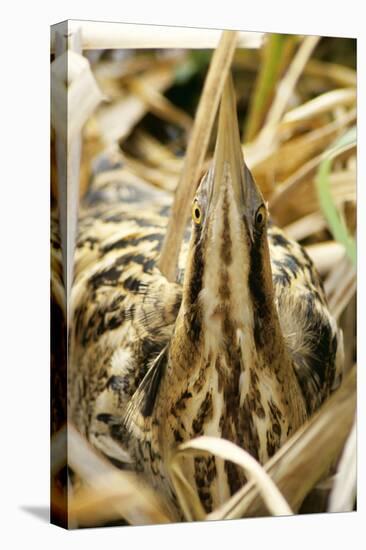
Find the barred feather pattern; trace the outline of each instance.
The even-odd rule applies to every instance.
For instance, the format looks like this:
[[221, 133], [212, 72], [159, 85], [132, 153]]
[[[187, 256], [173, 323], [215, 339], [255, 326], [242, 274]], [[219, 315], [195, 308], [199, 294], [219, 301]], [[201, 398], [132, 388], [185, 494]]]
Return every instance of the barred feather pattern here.
[[[85, 199], [80, 213], [78, 237], [75, 258], [75, 269], [71, 300], [70, 352], [71, 356], [68, 384], [69, 415], [79, 430], [100, 450], [121, 467], [139, 467], [129, 464], [130, 439], [135, 436], [126, 423], [126, 416], [133, 397], [139, 388], [139, 399], [144, 398], [143, 407], [149, 407], [149, 394], [158, 391], [159, 381], [145, 376], [155, 363], [161, 359], [170, 340], [182, 298], [182, 283], [190, 231], [187, 229], [179, 260], [179, 271], [176, 283], [170, 283], [161, 274], [156, 264], [166, 229], [171, 199], [169, 195], [141, 184], [132, 186], [118, 180], [107, 184], [95, 185]], [[308, 413], [312, 414], [340, 381], [342, 361], [342, 338], [329, 311], [321, 282], [310, 259], [302, 247], [285, 236], [281, 230], [270, 223], [268, 233], [275, 300], [282, 329], [305, 400]]]

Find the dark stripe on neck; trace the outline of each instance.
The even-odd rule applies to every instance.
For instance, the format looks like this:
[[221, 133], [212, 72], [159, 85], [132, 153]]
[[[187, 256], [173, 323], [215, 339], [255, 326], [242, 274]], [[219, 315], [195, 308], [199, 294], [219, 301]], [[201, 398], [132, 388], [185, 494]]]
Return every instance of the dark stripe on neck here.
[[222, 238], [220, 254], [222, 260], [225, 265], [228, 266], [232, 263], [232, 243], [230, 231], [229, 216], [229, 206], [227, 189], [226, 187], [224, 191], [223, 204], [223, 223]]
[[271, 306], [268, 295], [266, 294], [263, 259], [263, 244], [261, 235], [256, 235], [250, 250], [250, 269], [248, 277], [249, 290], [250, 290], [253, 306], [254, 330], [254, 338], [257, 349], [262, 349], [265, 345], [267, 330], [265, 330], [266, 324], [271, 322]]
[[192, 341], [196, 342], [200, 339], [201, 331], [201, 313], [197, 299], [199, 294], [202, 289], [203, 282], [204, 266], [202, 242], [200, 238], [200, 231], [196, 226], [194, 229], [194, 249], [192, 261], [192, 265], [187, 296], [188, 297], [188, 301], [187, 305], [190, 313], [189, 326], [189, 333]]

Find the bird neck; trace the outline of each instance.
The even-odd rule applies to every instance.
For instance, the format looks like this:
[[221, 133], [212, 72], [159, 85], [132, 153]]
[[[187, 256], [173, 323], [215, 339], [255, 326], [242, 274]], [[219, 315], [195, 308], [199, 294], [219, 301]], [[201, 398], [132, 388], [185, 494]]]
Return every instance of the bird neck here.
[[[175, 404], [183, 395], [198, 396], [210, 386], [214, 395], [217, 391], [229, 396], [238, 395], [242, 404], [252, 382], [259, 374], [278, 393], [290, 398], [284, 397], [284, 411], [294, 403], [302, 400], [301, 394], [290, 354], [285, 344], [274, 300], [268, 241], [263, 239], [260, 247], [253, 249], [245, 277], [235, 265], [230, 265], [226, 273], [221, 271], [220, 277], [206, 277], [200, 266], [201, 259], [199, 253], [194, 254], [191, 269], [187, 271], [181, 307], [178, 314], [169, 348], [169, 360], [164, 382], [165, 389], [159, 394], [163, 397], [161, 407], [165, 419], [176, 410]], [[288, 411], [288, 416], [294, 418], [293, 425], [300, 425], [304, 420], [303, 406]], [[225, 285], [227, 278], [238, 293], [229, 292]]]
[[183, 343], [181, 349], [190, 350], [188, 354], [202, 355], [205, 362], [209, 356], [221, 354], [227, 346], [233, 347], [246, 343], [242, 354], [247, 358], [246, 365], [255, 364], [259, 361], [262, 366], [271, 369], [276, 369], [288, 364], [289, 355], [286, 348], [275, 303], [268, 238], [260, 240], [251, 247], [249, 257], [231, 253], [229, 261], [223, 261], [218, 269], [206, 272], [199, 243], [191, 250], [184, 285], [182, 302], [175, 328], [173, 340]]

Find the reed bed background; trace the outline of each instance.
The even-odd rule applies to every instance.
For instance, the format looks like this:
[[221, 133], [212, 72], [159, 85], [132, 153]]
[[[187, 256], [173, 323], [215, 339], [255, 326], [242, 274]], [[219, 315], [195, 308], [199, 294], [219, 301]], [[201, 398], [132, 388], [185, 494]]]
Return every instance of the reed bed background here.
[[[73, 243], [77, 226], [77, 205], [93, 180], [99, 182], [117, 178], [129, 182], [143, 181], [163, 189], [176, 198], [160, 263], [161, 270], [169, 277], [173, 276], [182, 233], [187, 219], [186, 212], [198, 180], [207, 167], [213, 150], [215, 115], [224, 80], [230, 68], [233, 75], [245, 159], [267, 199], [272, 220], [304, 246], [314, 261], [323, 280], [330, 307], [343, 331], [345, 356], [343, 383], [315, 416], [262, 468], [246, 452], [225, 441], [202, 438], [181, 446], [170, 466], [182, 510], [187, 520], [205, 520], [326, 511], [346, 511], [356, 509], [356, 209], [356, 45], [355, 40], [307, 36], [249, 33], [197, 34], [196, 30], [163, 34], [153, 32], [149, 48], [149, 35], [124, 35], [123, 41], [116, 29], [108, 34], [105, 23], [98, 29], [79, 23], [69, 40], [68, 50], [54, 37], [51, 71], [55, 82], [62, 82], [61, 55], [68, 55], [68, 127], [55, 107], [59, 100], [57, 85], [52, 90], [52, 194], [55, 199], [61, 187], [62, 141], [69, 140], [67, 159], [72, 190], [69, 217]], [[68, 471], [66, 467], [66, 428], [61, 420], [53, 422], [52, 492], [54, 515], [65, 516], [65, 494], [68, 493], [68, 525], [74, 527], [112, 524], [150, 524], [177, 521], [168, 512], [161, 496], [144, 487], [137, 475], [118, 470], [97, 453], [72, 427], [68, 427]], [[245, 470], [249, 482], [221, 508], [206, 516], [195, 493], [182, 476], [179, 465], [180, 456], [190, 452], [212, 453], [236, 463]], [[60, 302], [56, 267], [52, 274], [52, 299]], [[62, 360], [53, 358], [53, 369], [59, 369]], [[67, 272], [72, 274], [72, 259]]]

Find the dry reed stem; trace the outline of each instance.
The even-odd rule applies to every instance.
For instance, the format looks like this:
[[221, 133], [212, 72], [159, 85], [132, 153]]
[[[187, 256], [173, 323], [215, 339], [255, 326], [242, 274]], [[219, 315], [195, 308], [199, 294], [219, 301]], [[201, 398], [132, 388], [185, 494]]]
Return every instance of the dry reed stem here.
[[340, 87], [349, 87], [347, 86], [356, 87], [357, 85], [357, 75], [356, 71], [348, 67], [334, 63], [325, 62], [315, 59], [310, 59], [304, 70], [304, 75], [323, 79], [327, 79], [331, 81], [336, 85]]
[[264, 126], [259, 134], [257, 139], [261, 144], [270, 143], [275, 139], [276, 129], [284, 113], [297, 82], [303, 71], [305, 66], [309, 59], [320, 38], [316, 36], [309, 36], [304, 38], [289, 67], [283, 78], [278, 85], [276, 93], [272, 104], [269, 110]]
[[[313, 156], [323, 151], [328, 146], [349, 126], [356, 121], [356, 111], [352, 110], [346, 113], [340, 118], [308, 133], [303, 136], [296, 137], [282, 145], [266, 162], [262, 168], [261, 166], [262, 171], [275, 170], [278, 175], [288, 174], [295, 170]], [[255, 169], [260, 170], [259, 165]]]
[[191, 130], [193, 123], [192, 118], [184, 111], [173, 104], [157, 90], [145, 83], [143, 78], [131, 78], [129, 81], [128, 86], [131, 92], [142, 99], [153, 114], [165, 120], [181, 127], [187, 132]]
[[355, 500], [357, 485], [357, 420], [355, 415], [353, 426], [350, 434], [347, 439], [338, 467], [338, 471], [330, 497], [329, 501], [328, 512], [348, 512], [353, 510]]
[[[338, 122], [333, 122], [318, 130], [311, 132], [311, 136], [298, 139], [297, 145], [302, 148], [299, 154], [303, 157], [297, 161], [296, 157], [291, 160], [291, 164], [295, 163], [300, 165], [285, 181], [276, 187], [269, 201], [269, 206], [271, 213], [275, 219], [283, 221], [288, 213], [288, 205], [293, 200], [298, 201], [298, 193], [304, 188], [309, 188], [309, 184], [313, 188], [313, 179], [320, 164], [325, 157], [324, 148], [332, 142], [337, 135], [339, 129]], [[342, 162], [355, 153], [355, 145], [350, 145], [339, 152], [338, 159]], [[282, 147], [281, 154], [277, 160], [277, 164], [289, 154], [295, 153], [293, 147], [285, 146]], [[355, 120], [355, 113], [351, 113], [346, 116], [341, 125], [342, 128]], [[316, 154], [315, 158], [309, 158], [312, 154]], [[306, 144], [306, 148], [302, 147]]]
[[[80, 126], [73, 127], [74, 132], [71, 136], [68, 126], [67, 151], [67, 248], [67, 277], [66, 281], [67, 301], [69, 305], [74, 270], [74, 255], [76, 240], [78, 220], [79, 202], [79, 189], [81, 158], [82, 144], [82, 138], [81, 129], [91, 111], [90, 110], [91, 105], [88, 105], [88, 111], [84, 112], [85, 121], [79, 121]], [[80, 29], [75, 29], [75, 31], [69, 35], [69, 42], [68, 47], [70, 51], [81, 55], [82, 51], [81, 43], [82, 39]], [[68, 105], [68, 119], [69, 117], [69, 103], [73, 98], [70, 94], [72, 83], [68, 89], [68, 95], [67, 99]], [[94, 92], [98, 96], [93, 103], [93, 109], [99, 102], [100, 98], [97, 91]], [[78, 106], [73, 103], [72, 107], [76, 110]], [[68, 306], [68, 314], [71, 310]], [[68, 81], [70, 75], [68, 73]]]
[[173, 193], [177, 187], [178, 175], [170, 172], [164, 171], [159, 167], [148, 165], [123, 152], [123, 156], [129, 169], [131, 169], [137, 176], [159, 188]]
[[354, 106], [357, 98], [357, 91], [353, 88], [345, 88], [343, 89], [335, 89], [320, 95], [313, 99], [286, 113], [283, 118], [280, 124], [280, 130], [287, 128], [291, 128], [296, 125], [314, 117], [317, 117], [322, 114], [327, 113], [340, 106], [345, 107]]
[[297, 44], [297, 37], [293, 35], [268, 34], [261, 50], [260, 63], [253, 92], [250, 96], [248, 110], [243, 131], [245, 143], [253, 140], [261, 127], [271, 103], [277, 84], [278, 79], [290, 62], [294, 50]]
[[227, 440], [217, 437], [202, 436], [180, 445], [177, 450], [172, 459], [172, 463], [179, 472], [179, 460], [187, 456], [197, 456], [197, 454], [208, 453], [223, 460], [229, 461], [234, 463], [243, 469], [248, 480], [253, 480], [268, 509], [272, 515], [291, 515], [292, 511], [285, 499], [265, 470], [248, 452], [237, 445]]
[[353, 269], [349, 268], [345, 276], [342, 280], [338, 287], [329, 300], [329, 307], [332, 312], [334, 317], [338, 321], [340, 316], [346, 308], [355, 294], [357, 289], [357, 283], [356, 274]]
[[90, 513], [98, 508], [98, 504], [102, 501], [107, 501], [113, 510], [113, 514], [118, 517], [123, 518], [132, 525], [166, 523], [173, 521], [177, 519], [170, 510], [168, 505], [150, 489], [146, 487], [136, 474], [119, 470], [115, 467], [94, 449], [87, 441], [70, 423], [68, 427], [68, 463], [71, 468], [84, 482], [86, 486], [76, 492], [69, 504], [70, 519], [86, 521], [88, 515], [91, 522], [95, 519], [90, 517]]
[[[73, 264], [79, 200], [79, 181], [81, 150], [82, 144], [80, 130], [70, 137], [68, 127], [65, 133], [56, 124], [56, 158], [57, 170], [60, 235], [63, 258], [63, 279], [65, 286], [66, 298], [66, 320], [68, 325], [70, 312], [69, 303], [73, 273]], [[56, 33], [56, 62], [58, 57], [65, 56], [61, 69], [65, 74], [61, 75], [64, 85], [70, 84], [71, 80], [68, 70], [66, 60], [67, 50], [81, 54], [81, 40], [80, 31], [76, 31], [66, 38]], [[53, 119], [54, 123], [59, 119], [58, 110], [64, 102], [68, 112], [69, 94], [69, 87], [63, 87], [62, 100], [53, 107], [54, 113]]]
[[[107, 146], [125, 140], [129, 135], [137, 124], [148, 111], [148, 105], [144, 100], [132, 93], [125, 92], [123, 96], [116, 100], [110, 105], [105, 105], [100, 108], [95, 116], [104, 142]], [[165, 63], [152, 68], [145, 72], [143, 77], [143, 81], [146, 86], [159, 92], [165, 91], [172, 83], [174, 76], [174, 72], [171, 64]]]
[[[182, 49], [215, 49], [220, 38], [221, 31], [214, 29], [207, 29], [184, 27], [149, 25], [114, 22], [100, 22], [76, 20], [68, 20], [68, 26], [71, 33], [76, 28], [80, 28], [83, 36], [82, 45], [82, 50], [111, 49], [163, 49], [167, 48]], [[258, 48], [262, 45], [263, 33], [253, 32], [238, 32], [238, 48]], [[51, 47], [53, 52], [55, 39], [52, 33], [51, 40]]]
[[112, 84], [113, 88], [118, 81], [127, 77], [136, 75], [137, 73], [146, 71], [150, 69], [158, 63], [157, 59], [148, 55], [144, 56], [142, 54], [137, 57], [134, 56], [129, 58], [124, 59], [123, 63], [119, 60], [100, 60], [94, 67], [94, 74], [97, 80], [107, 84]]
[[163, 171], [168, 171], [177, 175], [178, 176], [181, 172], [183, 165], [183, 159], [178, 158], [171, 152], [169, 148], [164, 146], [155, 138], [150, 134], [141, 130], [136, 130], [136, 131], [130, 141], [130, 145], [134, 152], [134, 155], [142, 159], [146, 162], [156, 167], [161, 167]]
[[300, 241], [320, 231], [326, 227], [326, 222], [324, 218], [321, 213], [316, 211], [304, 216], [299, 218], [293, 222], [287, 225], [283, 228], [287, 236], [297, 241]]
[[175, 281], [179, 251], [191, 204], [202, 168], [207, 150], [210, 136], [218, 106], [226, 79], [229, 72], [236, 45], [237, 35], [232, 31], [224, 31], [217, 47], [213, 54], [209, 70], [205, 82], [196, 114], [191, 136], [188, 146], [183, 170], [178, 184], [172, 209], [158, 265], [163, 275], [170, 281]]
[[322, 276], [326, 275], [343, 259], [345, 252], [344, 246], [338, 242], [332, 241], [325, 241], [317, 243], [305, 247], [307, 252], [314, 263], [318, 272]]

